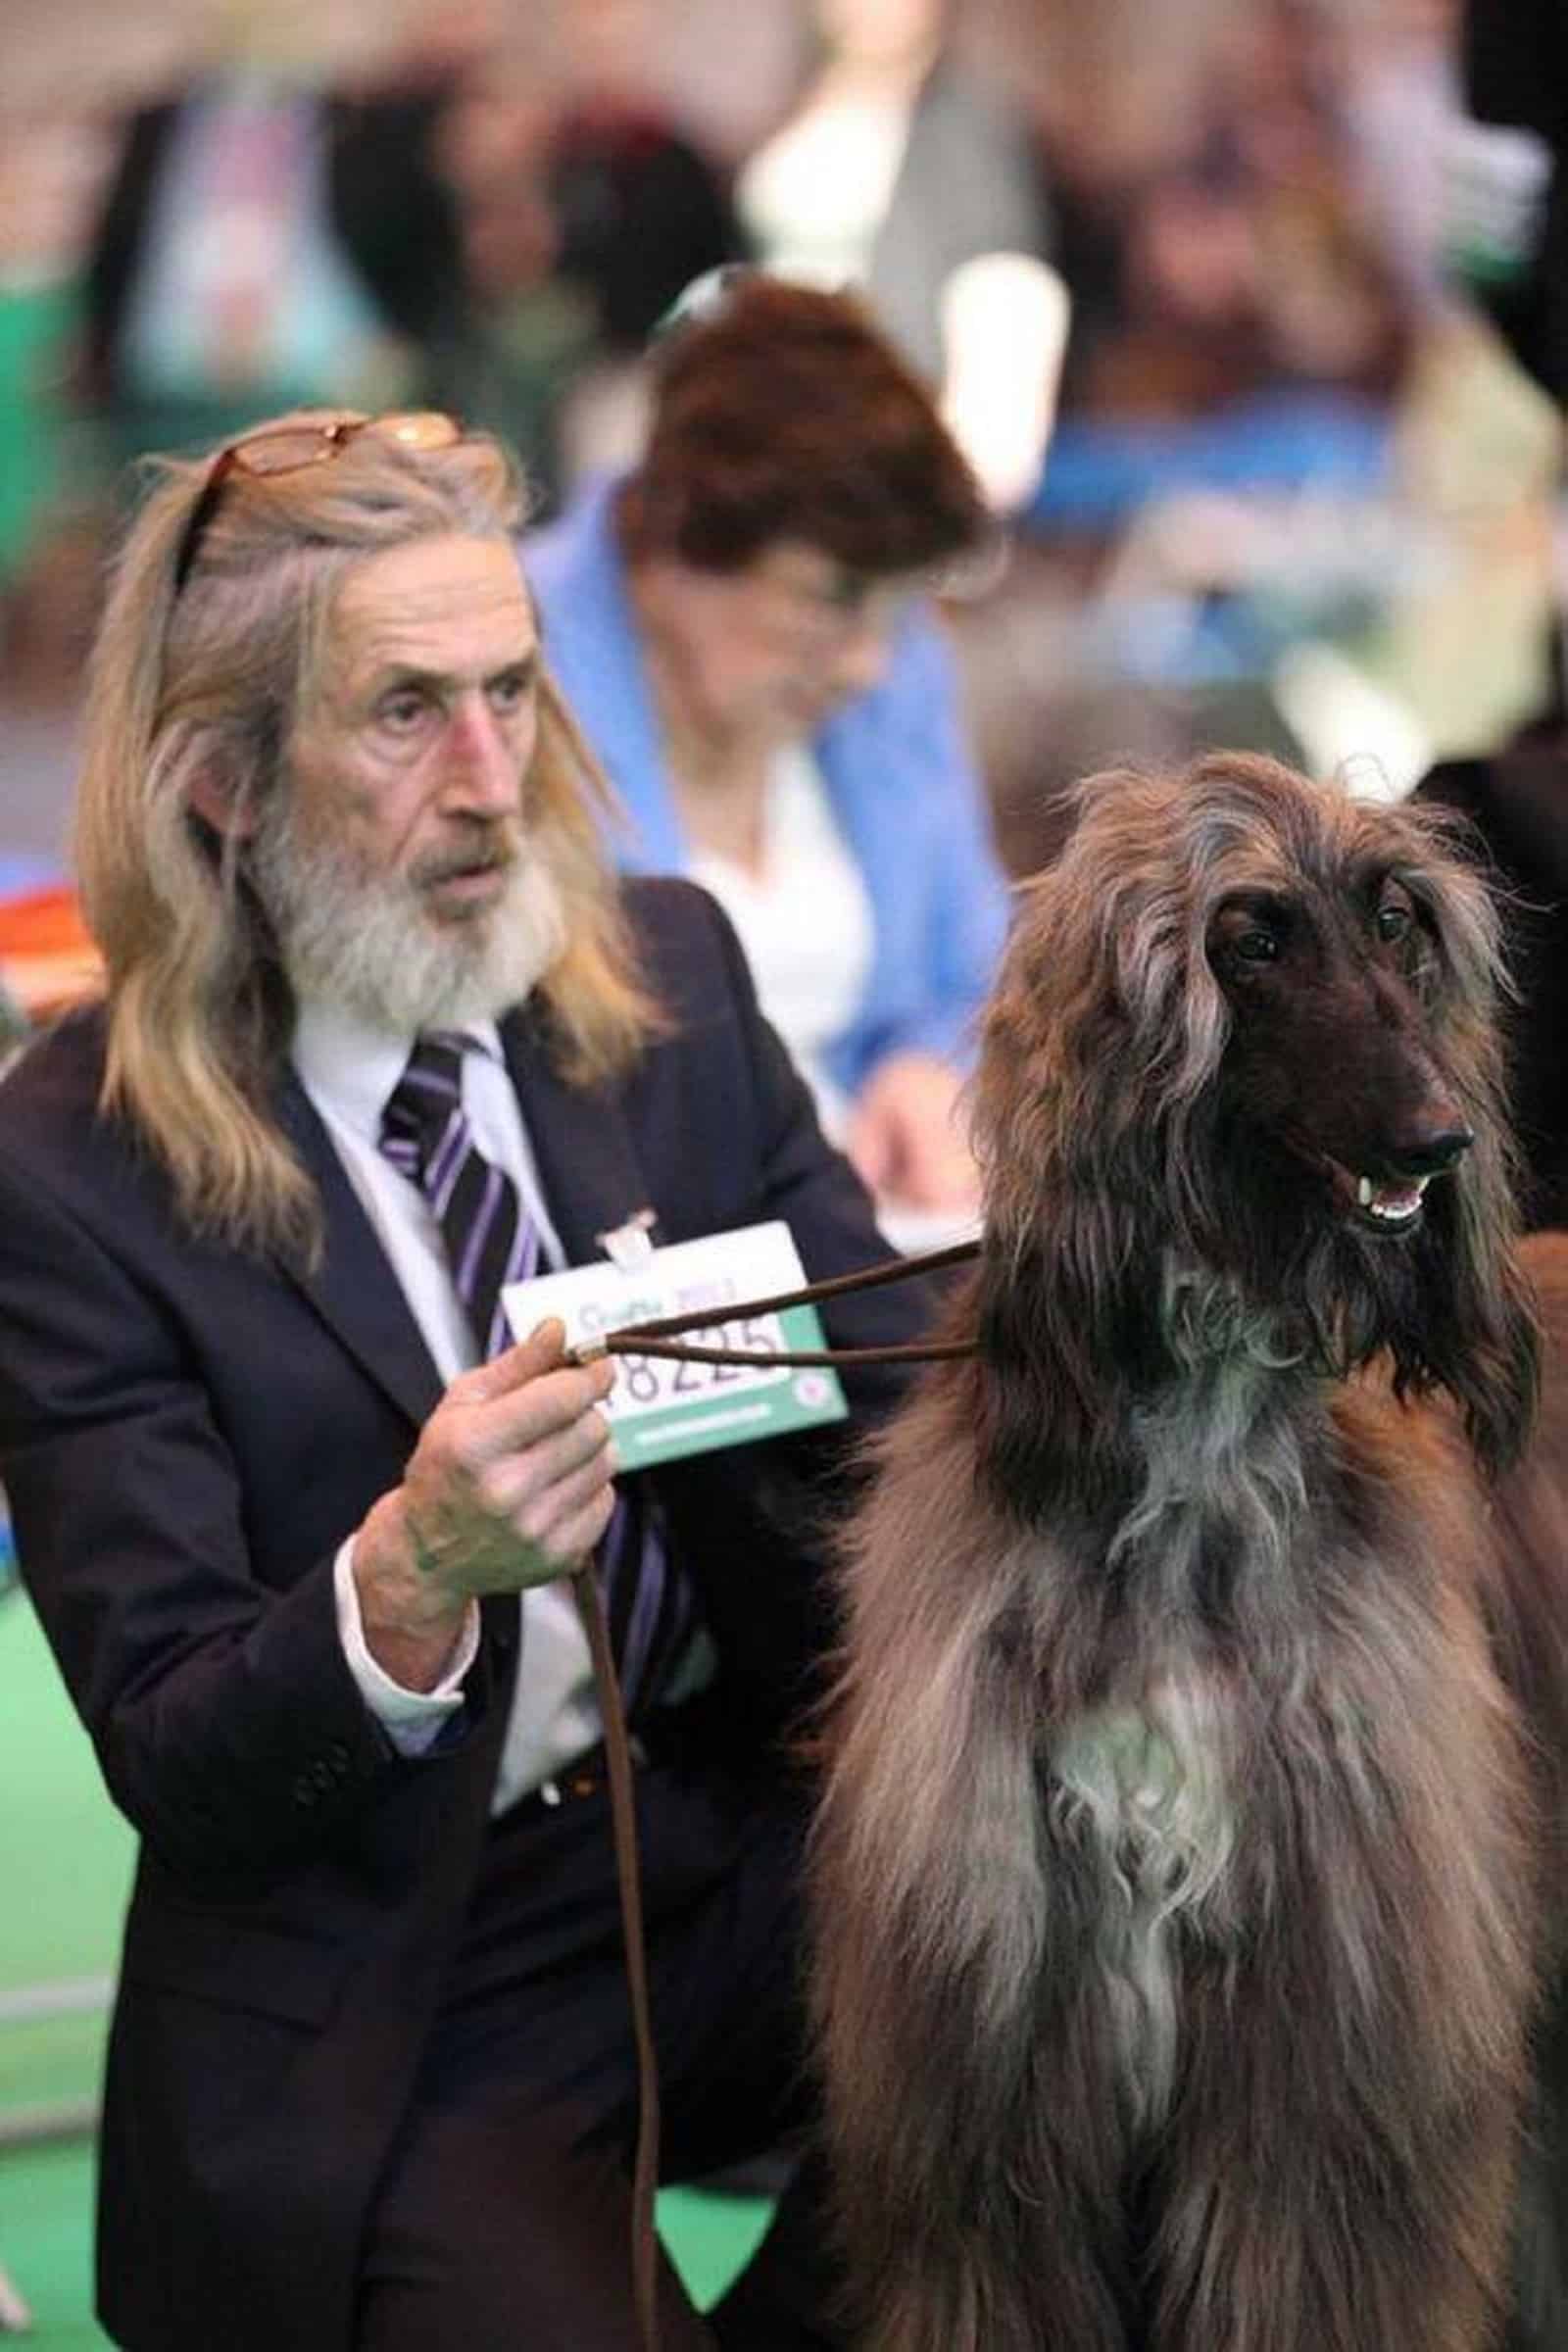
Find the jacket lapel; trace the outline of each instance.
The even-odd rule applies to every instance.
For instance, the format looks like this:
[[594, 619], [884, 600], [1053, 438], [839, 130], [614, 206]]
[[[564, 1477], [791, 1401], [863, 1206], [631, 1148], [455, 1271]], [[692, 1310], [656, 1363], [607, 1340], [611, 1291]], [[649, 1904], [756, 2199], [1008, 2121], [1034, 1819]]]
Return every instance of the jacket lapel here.
[[324, 1248], [319, 1265], [312, 1271], [284, 1268], [325, 1323], [367, 1373], [418, 1428], [428, 1416], [441, 1394], [442, 1382], [401, 1290], [326, 1132], [291, 1067], [281, 1082], [277, 1108], [279, 1120], [318, 1189], [324, 1223]]
[[603, 1088], [585, 1089], [567, 1084], [554, 1069], [538, 1012], [527, 1007], [501, 1022], [501, 1037], [550, 1212], [569, 1263], [587, 1262], [604, 1255], [600, 1236], [626, 1223], [639, 1210], [654, 1203], [620, 1102]]
[[[442, 1383], [406, 1301], [330, 1140], [291, 1067], [280, 1082], [278, 1118], [318, 1189], [326, 1243], [319, 1266], [309, 1272], [285, 1269], [337, 1339], [416, 1427], [422, 1425], [441, 1395]], [[556, 1074], [535, 1014], [526, 1008], [501, 1022], [503, 1045], [553, 1220], [570, 1264], [602, 1256], [601, 1235], [626, 1222], [652, 1200], [622, 1107], [607, 1091], [572, 1087]]]

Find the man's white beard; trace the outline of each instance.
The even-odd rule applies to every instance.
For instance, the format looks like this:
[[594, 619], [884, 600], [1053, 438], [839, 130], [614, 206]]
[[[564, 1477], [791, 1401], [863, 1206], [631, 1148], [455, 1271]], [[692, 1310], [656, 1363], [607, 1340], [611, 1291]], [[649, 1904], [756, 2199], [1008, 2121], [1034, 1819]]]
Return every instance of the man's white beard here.
[[402, 874], [369, 873], [336, 843], [302, 844], [286, 804], [269, 810], [252, 843], [249, 872], [273, 928], [290, 984], [301, 1001], [334, 1006], [374, 1027], [402, 1035], [494, 1018], [522, 1001], [561, 953], [566, 935], [564, 911], [556, 879], [527, 841], [509, 836], [515, 854], [502, 894], [493, 904], [460, 919], [438, 920], [419, 885]]

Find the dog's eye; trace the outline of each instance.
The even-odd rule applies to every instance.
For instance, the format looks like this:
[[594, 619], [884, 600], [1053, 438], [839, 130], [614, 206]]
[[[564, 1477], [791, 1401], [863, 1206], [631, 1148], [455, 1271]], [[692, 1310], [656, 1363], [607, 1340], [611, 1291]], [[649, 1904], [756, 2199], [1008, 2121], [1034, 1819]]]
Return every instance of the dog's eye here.
[[1408, 906], [1391, 901], [1380, 906], [1375, 915], [1375, 925], [1378, 937], [1386, 943], [1399, 942], [1409, 937], [1413, 923], [1412, 911]]
[[1250, 963], [1261, 963], [1276, 959], [1279, 953], [1279, 943], [1274, 933], [1260, 926], [1254, 926], [1242, 931], [1233, 938], [1230, 945], [1232, 955], [1240, 961]]

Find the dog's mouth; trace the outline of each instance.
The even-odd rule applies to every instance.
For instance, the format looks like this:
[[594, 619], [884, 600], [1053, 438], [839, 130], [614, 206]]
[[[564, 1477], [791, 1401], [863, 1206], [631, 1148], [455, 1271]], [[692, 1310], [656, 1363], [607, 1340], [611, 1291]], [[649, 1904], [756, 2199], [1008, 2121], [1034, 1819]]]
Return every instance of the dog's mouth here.
[[1309, 1146], [1301, 1135], [1292, 1134], [1286, 1139], [1298, 1156], [1320, 1172], [1327, 1181], [1335, 1206], [1345, 1218], [1361, 1230], [1387, 1236], [1407, 1233], [1418, 1227], [1424, 1212], [1424, 1198], [1433, 1177], [1428, 1173], [1376, 1176], [1348, 1167], [1320, 1149]]
[[1376, 1228], [1394, 1231], [1413, 1225], [1421, 1217], [1424, 1196], [1430, 1179], [1425, 1176], [1382, 1185], [1362, 1174], [1356, 1180], [1356, 1205], [1358, 1213]]
[[1425, 1175], [1380, 1179], [1350, 1170], [1325, 1156], [1324, 1164], [1330, 1175], [1337, 1200], [1356, 1224], [1367, 1230], [1385, 1234], [1407, 1232], [1418, 1224], [1423, 1214], [1424, 1197], [1431, 1178]]

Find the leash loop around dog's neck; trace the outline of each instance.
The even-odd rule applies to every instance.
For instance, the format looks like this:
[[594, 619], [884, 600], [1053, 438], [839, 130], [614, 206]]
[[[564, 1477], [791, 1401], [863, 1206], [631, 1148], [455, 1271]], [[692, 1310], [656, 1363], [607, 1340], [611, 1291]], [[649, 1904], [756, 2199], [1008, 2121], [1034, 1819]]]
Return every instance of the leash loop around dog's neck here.
[[[699, 1310], [619, 1326], [569, 1352], [571, 1361], [585, 1365], [607, 1354], [632, 1354], [689, 1362], [805, 1367], [950, 1360], [974, 1355], [977, 1344], [971, 1341], [893, 1344], [882, 1348], [830, 1348], [772, 1351], [736, 1349], [676, 1342], [670, 1335], [695, 1328], [711, 1327], [715, 1318], [710, 1304]], [[750, 1319], [769, 1312], [875, 1288], [971, 1261], [980, 1254], [981, 1243], [974, 1238], [727, 1307], [725, 1320]]]

